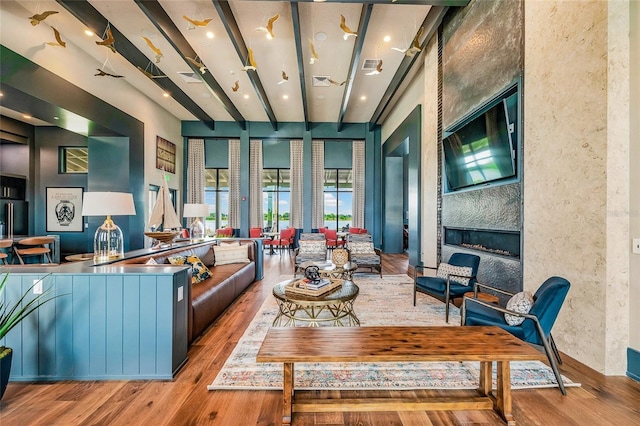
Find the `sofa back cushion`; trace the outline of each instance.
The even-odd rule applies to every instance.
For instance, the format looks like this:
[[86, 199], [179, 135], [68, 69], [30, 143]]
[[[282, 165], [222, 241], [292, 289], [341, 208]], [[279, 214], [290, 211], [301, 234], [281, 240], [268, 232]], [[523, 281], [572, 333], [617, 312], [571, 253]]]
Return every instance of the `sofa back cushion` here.
[[215, 257], [215, 265], [223, 265], [237, 263], [250, 263], [249, 254], [249, 245], [245, 244], [246, 245], [241, 245], [217, 246], [213, 246], [213, 250]]

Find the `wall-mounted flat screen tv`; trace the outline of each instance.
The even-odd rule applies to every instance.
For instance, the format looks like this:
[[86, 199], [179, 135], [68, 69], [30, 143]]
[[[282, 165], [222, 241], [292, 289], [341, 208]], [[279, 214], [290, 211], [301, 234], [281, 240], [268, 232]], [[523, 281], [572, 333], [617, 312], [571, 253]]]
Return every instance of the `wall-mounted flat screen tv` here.
[[454, 191], [459, 189], [512, 177], [516, 175], [516, 168], [515, 153], [512, 141], [513, 125], [509, 124], [507, 105], [508, 100], [504, 99], [484, 113], [474, 118], [450, 134], [443, 140], [444, 158], [445, 162], [444, 167], [449, 190]]

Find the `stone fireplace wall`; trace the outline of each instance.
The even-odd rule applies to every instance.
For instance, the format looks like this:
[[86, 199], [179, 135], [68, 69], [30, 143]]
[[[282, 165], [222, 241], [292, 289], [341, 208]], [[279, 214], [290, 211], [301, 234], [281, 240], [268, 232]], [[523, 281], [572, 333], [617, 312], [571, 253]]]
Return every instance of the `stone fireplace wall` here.
[[[446, 129], [510, 86], [523, 75], [523, 3], [519, 1], [500, 2], [472, 1], [467, 7], [452, 10], [443, 23], [443, 79], [442, 114], [443, 128]], [[491, 186], [451, 193], [443, 193], [440, 225], [443, 229], [448, 227], [504, 231], [522, 232], [522, 182], [504, 185]], [[522, 290], [522, 264], [520, 259], [446, 244], [442, 239], [441, 244], [442, 259], [447, 259], [454, 252], [466, 252], [479, 255], [481, 259], [478, 275], [478, 281], [516, 292]]]

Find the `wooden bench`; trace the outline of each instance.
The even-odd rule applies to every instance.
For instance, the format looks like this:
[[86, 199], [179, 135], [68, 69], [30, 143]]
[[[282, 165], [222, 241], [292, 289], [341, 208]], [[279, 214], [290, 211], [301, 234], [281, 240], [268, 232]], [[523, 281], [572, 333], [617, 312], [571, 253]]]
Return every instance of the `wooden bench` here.
[[[498, 327], [388, 327], [305, 328], [270, 328], [257, 355], [257, 362], [284, 362], [283, 399], [283, 424], [290, 424], [293, 412], [409, 411], [494, 409], [510, 425], [515, 425], [512, 410], [510, 371], [510, 360], [545, 360], [542, 353]], [[296, 400], [294, 385], [294, 364], [300, 362], [320, 363], [330, 362], [436, 362], [480, 361], [478, 396], [468, 397], [468, 392], [461, 397], [440, 397], [423, 400], [415, 398], [331, 399], [314, 399]], [[497, 362], [497, 387], [495, 395], [492, 394], [492, 362]]]

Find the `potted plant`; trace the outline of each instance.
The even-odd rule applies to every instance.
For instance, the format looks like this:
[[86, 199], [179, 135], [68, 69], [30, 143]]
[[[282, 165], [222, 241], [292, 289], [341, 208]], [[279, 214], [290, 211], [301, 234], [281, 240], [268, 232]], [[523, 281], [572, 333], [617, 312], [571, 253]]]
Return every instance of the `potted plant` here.
[[[53, 287], [36, 295], [30, 300], [26, 301], [27, 297], [37, 285], [41, 285], [43, 278], [34, 283], [21, 297], [17, 302], [10, 304], [5, 295], [5, 287], [9, 275], [8, 271], [1, 274], [0, 283], [0, 342], [3, 340], [6, 334], [34, 311], [47, 302], [59, 296], [52, 296]], [[8, 383], [10, 372], [12, 357], [12, 349], [4, 346], [0, 344], [0, 400], [2, 399]]]

